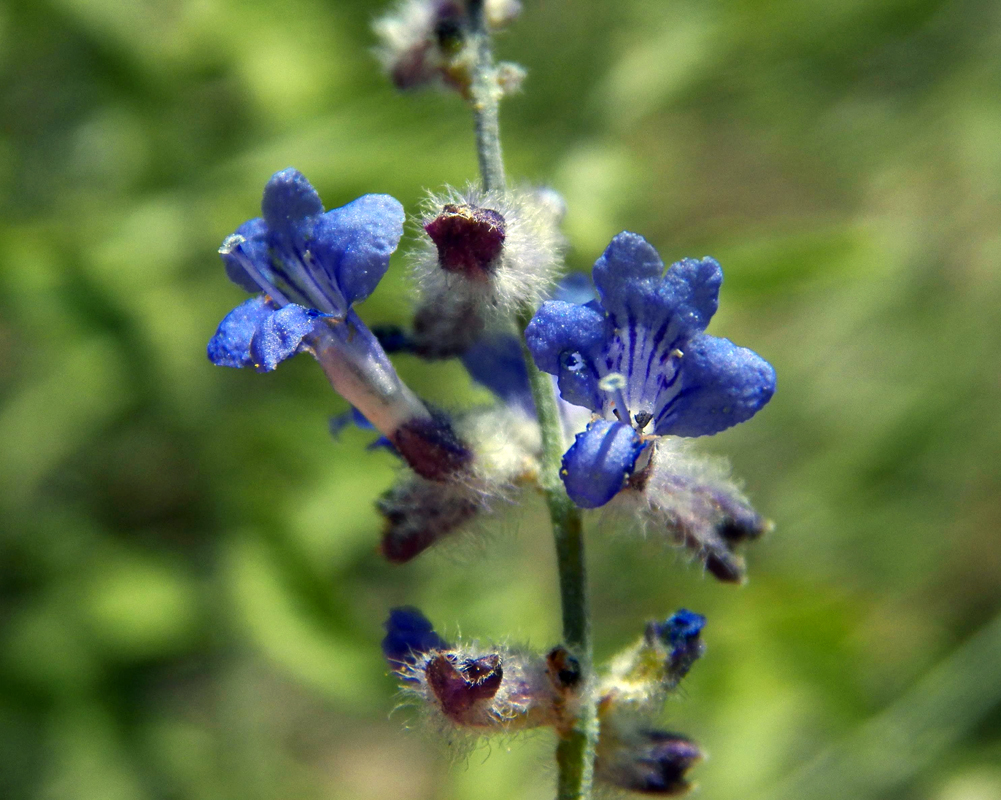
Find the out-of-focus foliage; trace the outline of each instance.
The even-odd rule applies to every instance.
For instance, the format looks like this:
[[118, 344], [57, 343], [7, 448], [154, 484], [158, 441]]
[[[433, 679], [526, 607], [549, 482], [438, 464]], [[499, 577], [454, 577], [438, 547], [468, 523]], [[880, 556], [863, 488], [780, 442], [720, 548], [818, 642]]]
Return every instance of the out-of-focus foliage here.
[[[391, 483], [392, 457], [364, 451], [365, 433], [326, 436], [327, 417], [346, 409], [305, 356], [266, 376], [211, 367], [203, 350], [219, 319], [244, 296], [227, 281], [214, 249], [256, 209], [267, 177], [290, 164], [305, 172], [330, 207], [369, 191], [394, 193], [413, 212], [424, 188], [473, 179], [476, 166], [467, 111], [452, 96], [395, 94], [373, 66], [369, 2], [226, 0], [11, 0], [0, 8], [0, 797], [90, 800], [257, 798], [548, 798], [552, 788], [546, 735], [485, 747], [455, 766], [428, 736], [404, 732], [378, 645], [387, 608], [409, 602], [466, 634], [554, 644], [559, 620], [551, 544], [539, 506], [514, 510], [477, 544], [459, 543], [402, 568], [380, 561], [373, 499]], [[1001, 490], [1001, 6], [993, 0], [710, 2], [699, 0], [527, 0], [524, 16], [498, 43], [499, 55], [529, 67], [526, 91], [502, 109], [510, 174], [552, 184], [567, 197], [572, 267], [585, 270], [620, 229], [642, 232], [668, 259], [713, 254], [725, 267], [724, 301], [710, 331], [752, 346], [778, 369], [777, 397], [755, 420], [705, 443], [730, 457], [776, 532], [750, 552], [750, 585], [738, 590], [703, 578], [683, 557], [620, 531], [614, 519], [596, 516], [588, 537], [598, 654], [606, 657], [638, 636], [643, 620], [685, 606], [707, 615], [707, 651], [666, 723], [695, 737], [713, 757], [696, 771], [706, 800], [754, 797], [982, 800], [1001, 797], [1001, 545], [998, 500]], [[433, 401], [453, 408], [485, 399], [455, 363], [429, 368], [401, 358], [404, 377]], [[369, 323], [404, 322], [408, 311], [402, 258], [361, 313]]]

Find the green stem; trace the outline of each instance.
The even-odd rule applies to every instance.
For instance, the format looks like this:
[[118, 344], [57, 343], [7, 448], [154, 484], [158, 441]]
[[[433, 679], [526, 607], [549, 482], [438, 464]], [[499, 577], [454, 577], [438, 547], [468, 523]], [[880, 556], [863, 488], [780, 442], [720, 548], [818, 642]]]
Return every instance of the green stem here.
[[479, 165], [484, 189], [488, 191], [505, 189], [505, 179], [499, 129], [499, 101], [501, 96], [492, 55], [490, 36], [484, 15], [483, 0], [468, 0], [468, 10], [472, 31], [471, 47], [474, 48], [475, 58], [473, 69], [471, 91], [471, 102], [474, 110], [475, 128]]
[[[559, 575], [564, 643], [579, 658], [584, 676], [592, 675], [593, 651], [591, 637], [582, 518], [581, 512], [568, 497], [559, 475], [566, 444], [551, 378], [537, 369], [523, 338], [523, 348], [530, 384], [542, 435], [542, 452], [539, 482], [547, 503], [553, 529]], [[594, 758], [598, 735], [598, 721], [595, 704], [587, 700], [586, 696], [571, 730], [560, 740], [557, 749], [558, 781], [557, 800], [579, 800], [590, 797], [593, 777]], [[519, 321], [522, 331], [526, 327], [532, 316], [527, 312]]]
[[[585, 676], [591, 676], [593, 660], [581, 512], [567, 496], [559, 474], [566, 444], [551, 378], [537, 369], [522, 337], [524, 356], [541, 431], [542, 445], [539, 484], [546, 500], [552, 524], [558, 566], [564, 643], [579, 660]], [[499, 134], [499, 101], [501, 97], [483, 10], [483, 0], [468, 0], [475, 56], [471, 93], [481, 178], [485, 190], [503, 189], [505, 185], [504, 169]], [[585, 800], [590, 797], [598, 732], [597, 710], [593, 702], [585, 700], [576, 719], [560, 740], [557, 749], [558, 781], [557, 800]], [[526, 309], [517, 321], [522, 332], [531, 320], [534, 309]]]

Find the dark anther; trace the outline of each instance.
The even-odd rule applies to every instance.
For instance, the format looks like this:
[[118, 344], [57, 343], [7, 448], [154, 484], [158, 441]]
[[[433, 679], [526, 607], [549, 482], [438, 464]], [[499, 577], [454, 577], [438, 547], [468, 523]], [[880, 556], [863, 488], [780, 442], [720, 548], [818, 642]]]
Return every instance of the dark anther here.
[[654, 418], [652, 413], [644, 411], [635, 413], [634, 417], [637, 431], [642, 431], [649, 423]]

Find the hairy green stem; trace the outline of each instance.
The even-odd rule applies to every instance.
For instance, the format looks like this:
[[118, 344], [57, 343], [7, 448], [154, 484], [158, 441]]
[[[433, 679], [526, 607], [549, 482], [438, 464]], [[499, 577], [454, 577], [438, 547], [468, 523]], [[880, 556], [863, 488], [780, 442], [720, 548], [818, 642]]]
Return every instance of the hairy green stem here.
[[[545, 496], [553, 528], [559, 574], [564, 642], [580, 661], [584, 676], [591, 676], [593, 658], [581, 512], [568, 497], [559, 475], [566, 445], [551, 378], [536, 367], [523, 339], [523, 348], [533, 397], [542, 435], [542, 453], [539, 483]], [[558, 782], [557, 800], [577, 800], [590, 797], [598, 729], [596, 706], [586, 696], [571, 730], [560, 741], [557, 748]], [[523, 331], [531, 318], [531, 314], [527, 314], [519, 321]]]
[[[559, 576], [564, 643], [579, 660], [585, 677], [592, 674], [592, 650], [581, 512], [567, 496], [559, 474], [566, 445], [551, 378], [537, 369], [522, 337], [523, 351], [542, 436], [542, 453], [539, 484], [546, 499], [553, 528]], [[468, 0], [475, 55], [471, 91], [478, 155], [482, 182], [485, 190], [504, 189], [505, 181], [499, 133], [499, 102], [501, 93], [492, 56], [490, 38], [484, 17], [483, 0]], [[597, 713], [593, 702], [585, 701], [576, 720], [561, 738], [557, 748], [558, 782], [557, 800], [585, 800], [590, 797], [598, 729]], [[531, 319], [534, 309], [526, 309], [517, 322], [522, 333]]]
[[483, 188], [488, 191], [505, 188], [505, 179], [499, 132], [499, 103], [501, 92], [492, 55], [491, 42], [484, 15], [483, 0], [468, 0], [468, 10], [472, 31], [471, 46], [474, 50], [475, 57], [472, 76], [471, 101], [474, 111], [478, 158]]

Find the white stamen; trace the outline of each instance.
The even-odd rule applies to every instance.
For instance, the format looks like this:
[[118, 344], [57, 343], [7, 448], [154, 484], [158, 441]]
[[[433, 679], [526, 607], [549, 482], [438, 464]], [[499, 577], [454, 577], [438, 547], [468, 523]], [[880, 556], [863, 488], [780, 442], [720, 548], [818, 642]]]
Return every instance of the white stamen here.
[[244, 254], [240, 246], [247, 241], [244, 236], [234, 234], [227, 237], [219, 249], [220, 254], [233, 256], [264, 293], [271, 297], [280, 306], [287, 306], [290, 302], [281, 291], [263, 276], [253, 263], [251, 259]]
[[627, 380], [625, 376], [620, 373], [610, 373], [599, 380], [598, 385], [599, 389], [611, 395], [620, 421], [631, 425], [631, 420], [623, 390], [627, 385]]

